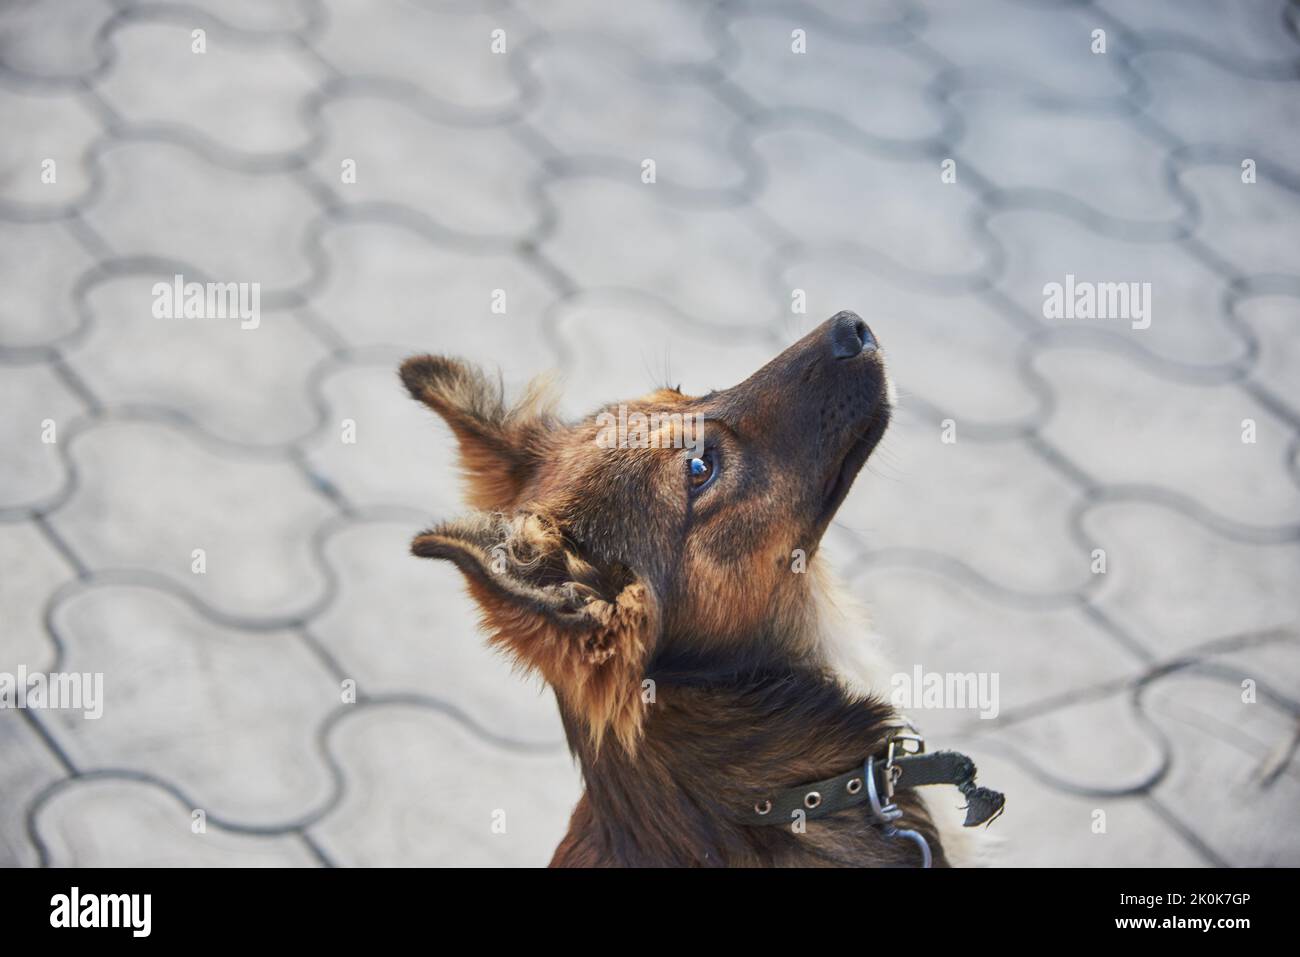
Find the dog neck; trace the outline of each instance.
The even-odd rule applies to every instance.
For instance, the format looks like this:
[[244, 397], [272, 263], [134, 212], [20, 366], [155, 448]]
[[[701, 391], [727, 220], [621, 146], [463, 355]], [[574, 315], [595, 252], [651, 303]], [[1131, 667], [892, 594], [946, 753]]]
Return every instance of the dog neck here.
[[[570, 746], [581, 763], [586, 789], [552, 864], [581, 866], [786, 865], [876, 865], [909, 863], [908, 849], [886, 838], [861, 815], [842, 815], [801, 826], [757, 827], [743, 822], [742, 813], [765, 793], [838, 774], [878, 752], [892, 727], [893, 710], [878, 700], [853, 696], [828, 670], [791, 664], [748, 666], [740, 673], [723, 662], [659, 662], [647, 676], [654, 681], [655, 701], [649, 706], [643, 736], [633, 753], [608, 740], [597, 752], [584, 729], [566, 718]], [[944, 861], [936, 836], [919, 800], [908, 799], [902, 806], [936, 849], [936, 862]]]

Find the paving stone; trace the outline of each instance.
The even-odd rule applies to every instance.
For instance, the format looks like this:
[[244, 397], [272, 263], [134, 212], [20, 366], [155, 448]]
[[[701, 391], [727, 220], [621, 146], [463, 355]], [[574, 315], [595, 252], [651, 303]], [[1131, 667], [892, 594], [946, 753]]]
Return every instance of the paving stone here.
[[1241, 159], [1266, 157], [1287, 162], [1300, 147], [1300, 105], [1296, 105], [1293, 86], [1279, 79], [1250, 78], [1189, 53], [1172, 50], [1150, 50], [1134, 56], [1133, 66], [1146, 83], [1149, 99], [1143, 110], [1163, 127], [1189, 144], [1210, 144], [1242, 150]]
[[[426, 118], [406, 104], [369, 96], [351, 96], [326, 102], [320, 116], [327, 135], [313, 167], [347, 204], [382, 203], [414, 209], [427, 215], [439, 227], [480, 239], [521, 239], [538, 225], [541, 215], [530, 194], [528, 174], [536, 161], [503, 127], [463, 129], [445, 126]], [[354, 160], [356, 182], [342, 182], [344, 160]], [[409, 162], [414, 155], [420, 162]]]
[[1065, 107], [1126, 107], [1128, 85], [1114, 55], [1122, 51], [1121, 38], [1114, 30], [1107, 33], [1107, 53], [1092, 53], [1093, 31], [1107, 26], [1103, 19], [1085, 8], [1062, 5], [1030, 5], [1009, 0], [972, 4], [957, 0], [925, 0], [919, 4], [926, 18], [918, 36], [959, 69], [962, 85], [995, 84], [1019, 88], [1050, 99]]
[[[415, 3], [386, 6], [381, 17], [368, 7], [346, 0], [327, 0], [324, 28], [313, 44], [334, 67], [351, 75], [384, 78], [404, 82], [436, 99], [451, 114], [459, 114], [466, 120], [497, 115], [515, 108], [523, 94], [514, 59], [532, 33], [521, 16], [502, 4], [443, 4]], [[505, 53], [492, 53], [493, 30], [504, 30]]]
[[[410, 230], [383, 221], [342, 223], [325, 230], [320, 241], [326, 269], [320, 288], [312, 293], [311, 307], [352, 346], [397, 346], [410, 352], [452, 353], [486, 364], [517, 359], [546, 364], [556, 352], [541, 328], [541, 319], [556, 296], [540, 274], [516, 257], [503, 255], [470, 255], [455, 246], [436, 244]], [[520, 364], [518, 374], [529, 375], [543, 370]], [[503, 302], [504, 313], [492, 311], [497, 301]]]
[[610, 48], [633, 49], [637, 56], [650, 59], [663, 71], [679, 72], [708, 64], [716, 57], [714, 30], [708, 21], [712, 11], [709, 6], [684, 0], [650, 0], [621, 8], [617, 17], [610, 17], [608, 7], [598, 0], [567, 0], [563, 3], [529, 4], [523, 11], [538, 22], [549, 32], [564, 37], [576, 35], [589, 36]]
[[57, 608], [53, 624], [67, 646], [62, 670], [103, 675], [102, 716], [93, 719], [73, 710], [47, 713], [53, 733], [79, 770], [125, 769], [170, 782], [211, 817], [251, 826], [272, 826], [301, 818], [326, 803], [333, 790], [332, 778], [314, 739], [319, 725], [343, 701], [340, 685], [292, 631], [246, 633], [209, 622], [178, 597], [148, 588], [117, 585], [92, 588], [68, 599]]
[[449, 515], [462, 509], [456, 440], [439, 417], [411, 399], [397, 376], [399, 356], [372, 364], [351, 366], [325, 378], [319, 388], [329, 415], [318, 436], [303, 445], [312, 468], [339, 488], [350, 503], [359, 506], [403, 505], [419, 514]]
[[222, 168], [180, 145], [155, 142], [128, 142], [108, 148], [99, 158], [104, 183], [102, 192], [85, 213], [88, 221], [120, 255], [151, 256], [187, 264], [204, 272], [204, 281], [261, 283], [263, 304], [275, 288], [300, 284], [310, 272], [301, 248], [306, 225], [317, 212], [308, 192], [287, 175], [247, 175]]
[[0, 377], [0, 442], [5, 450], [5, 467], [0, 488], [0, 509], [41, 506], [58, 494], [68, 480], [68, 471], [63, 461], [62, 444], [67, 442], [69, 425], [82, 412], [82, 406], [48, 366], [8, 366]]
[[739, 139], [741, 119], [706, 85], [653, 83], [635, 76], [638, 59], [629, 60], [627, 52], [599, 41], [562, 40], [542, 46], [528, 64], [544, 93], [526, 116], [530, 127], [583, 168], [599, 170], [614, 178], [636, 179], [645, 159], [654, 159], [659, 185], [721, 193], [742, 189], [747, 174], [734, 145]]
[[558, 311], [554, 329], [572, 359], [564, 373], [561, 409], [572, 419], [588, 416], [611, 402], [633, 399], [667, 385], [680, 387], [688, 395], [703, 395], [714, 389], [723, 389], [742, 382], [776, 355], [781, 346], [756, 331], [701, 329], [689, 323], [650, 297], [615, 292], [585, 296], [567, 301]]
[[[808, 21], [819, 26], [829, 25], [866, 43], [902, 42], [908, 38], [907, 27], [915, 27], [920, 21], [918, 8], [908, 0], [890, 0], [869, 4], [844, 3], [839, 0], [803, 0], [795, 5], [796, 13], [807, 17]], [[785, 0], [758, 0], [744, 9], [737, 8], [733, 12], [742, 13], [751, 6], [768, 13], [789, 15], [791, 5]]]
[[[1026, 196], [1031, 202], [1081, 204], [1091, 215], [1105, 217], [1111, 229], [1129, 229], [1147, 235], [1176, 234], [1185, 215], [1184, 205], [1166, 189], [1164, 169], [1167, 148], [1135, 127], [1128, 118], [1112, 115], [1066, 114], [1024, 97], [1009, 103], [1006, 91], [977, 91], [953, 98], [967, 126], [960, 148], [961, 157], [988, 179], [1014, 197]], [[1100, 181], [1106, 183], [1106, 189], [1087, 188]], [[1049, 191], [1060, 196], [1039, 196], [1037, 191]]]
[[227, 31], [208, 31], [204, 53], [193, 52], [192, 25], [138, 21], [115, 31], [110, 38], [117, 57], [114, 68], [98, 87], [106, 100], [129, 123], [150, 128], [178, 127], [209, 140], [216, 149], [249, 154], [288, 153], [307, 145], [311, 133], [300, 117], [300, 104], [326, 75], [293, 44], [246, 46]]
[[[580, 794], [579, 777], [566, 752], [544, 754], [514, 753], [488, 747], [450, 718], [409, 705], [363, 708], [337, 725], [330, 738], [330, 746], [351, 785], [339, 805], [309, 831], [332, 859], [346, 866], [545, 866], [566, 831], [571, 811]], [[493, 832], [494, 821], [504, 822], [504, 833]]]
[[[990, 219], [989, 228], [1006, 252], [1006, 263], [997, 289], [1032, 318], [1056, 329], [1095, 330], [1121, 337], [1129, 344], [1167, 362], [1192, 366], [1204, 371], [1242, 364], [1247, 353], [1246, 343], [1222, 318], [1223, 279], [1181, 247], [1172, 244], [1130, 241], [1095, 233], [1067, 217], [1039, 211], [1019, 210], [997, 213]], [[1142, 323], [1130, 310], [1129, 317], [1061, 318], [1045, 316], [1045, 286], [1052, 282], [1064, 286], [1071, 274], [1077, 283], [1150, 283], [1150, 327], [1137, 329]]]
[[182, 807], [174, 797], [154, 785], [136, 780], [81, 779], [51, 798], [38, 813], [37, 828], [48, 850], [52, 867], [304, 867], [319, 864], [299, 838], [291, 835], [254, 835], [224, 831], [209, 824], [204, 834], [194, 834], [191, 829], [191, 809]]
[[1055, 594], [1083, 586], [1089, 578], [1089, 555], [1071, 540], [1069, 515], [1079, 493], [1020, 442], [978, 442], [963, 435], [961, 415], [955, 418], [955, 443], [943, 443], [941, 421], [926, 421], [904, 406], [835, 519], [836, 523], [854, 531], [870, 550], [926, 550], [963, 564], [1001, 589], [1040, 595]]
[[[687, 210], [659, 200], [655, 185], [645, 184], [633, 173], [625, 184], [587, 177], [558, 180], [545, 190], [559, 212], [558, 225], [542, 246], [543, 253], [583, 287], [590, 289], [626, 288], [651, 293], [694, 321], [719, 326], [761, 326], [788, 311], [788, 302], [774, 302], [765, 284], [771, 247], [759, 236], [751, 214], [697, 206]], [[695, 268], [706, 261], [708, 269]]]
[[[1165, 756], [1158, 738], [1151, 733], [1145, 713], [1133, 705], [1128, 691], [1118, 691], [1104, 697], [1083, 699], [1016, 725], [1010, 746], [1019, 754], [1029, 770], [1057, 789], [1079, 792], [1104, 791], [1102, 796], [1125, 796], [1132, 790], [1146, 787], [1161, 771]], [[1002, 730], [1000, 740], [1006, 741], [1008, 731]]]
[[73, 292], [78, 281], [94, 264], [94, 260], [74, 238], [63, 222], [26, 224], [6, 223], [0, 234], [0, 347], [21, 348], [46, 344], [72, 332], [79, 322]]
[[1185, 44], [1191, 48], [1240, 65], [1244, 69], [1267, 67], [1282, 69], [1294, 65], [1298, 55], [1296, 42], [1285, 26], [1287, 4], [1282, 0], [1248, 0], [1227, 4], [1206, 0], [1174, 3], [1126, 3], [1121, 0], [1098, 0], [1099, 7], [1140, 35], [1144, 44]]
[[80, 100], [70, 93], [29, 90], [19, 92], [0, 85], [0, 113], [4, 118], [6, 135], [0, 143], [0, 168], [6, 172], [0, 180], [0, 215], [23, 220], [58, 217], [69, 204], [84, 198], [91, 184], [85, 164], [88, 150], [101, 131], [97, 118]]
[[1300, 274], [1300, 225], [1300, 196], [1271, 176], [1270, 168], [1261, 162], [1255, 184], [1244, 184], [1241, 180], [1242, 171], [1237, 164], [1206, 164], [1183, 169], [1179, 175], [1181, 184], [1195, 195], [1202, 215], [1195, 235], [1237, 271], [1246, 275], [1277, 273], [1294, 277]]
[[[64, 777], [64, 770], [25, 719], [18, 712], [4, 711], [0, 713], [0, 747], [4, 754], [4, 801], [0, 803], [0, 867], [36, 866], [39, 862], [38, 852], [27, 833], [27, 809], [42, 791]], [[7, 663], [0, 670], [7, 670]]]
[[[1215, 704], [1231, 706], [1217, 708], [1218, 716], [1225, 721], [1237, 717], [1236, 710], [1245, 703], [1242, 699], [1244, 681], [1253, 680], [1256, 699], [1246, 720], [1232, 721], [1230, 726], [1251, 730], [1251, 736], [1237, 743], [1240, 748], [1251, 752], [1259, 758], [1258, 771], [1261, 780], [1276, 767], [1274, 759], [1278, 758], [1287, 739], [1276, 734], [1279, 710], [1289, 707], [1294, 698], [1294, 689], [1300, 686], [1300, 631], [1288, 627], [1265, 634], [1276, 639], [1257, 644], [1246, 644], [1238, 650], [1221, 652], [1216, 649], [1206, 660], [1216, 670], [1213, 676], [1222, 685], [1213, 692]], [[1300, 770], [1293, 762], [1283, 765], [1284, 772], [1295, 778]], [[1235, 695], [1230, 702], [1223, 697], [1225, 688]], [[1254, 715], [1262, 711], [1262, 720], [1255, 722]]]
[[998, 682], [992, 708], [982, 709], [977, 698], [965, 702], [945, 701], [943, 708], [924, 707], [924, 700], [902, 699], [903, 709], [925, 733], [938, 741], [971, 725], [993, 732], [1020, 709], [1139, 672], [1136, 660], [1093, 624], [1079, 608], [1037, 612], [989, 600], [988, 596], [935, 574], [904, 568], [869, 565], [851, 581], [854, 592], [863, 596], [871, 612], [872, 626], [888, 642], [892, 684], [879, 690], [884, 695], [916, 689], [914, 672], [985, 676], [984, 690], [993, 693], [993, 676]]
[[0, 61], [10, 68], [32, 77], [70, 81], [95, 71], [102, 63], [94, 40], [114, 12], [114, 4], [108, 0], [62, 0], [57, 3], [10, 4], [0, 25]]
[[[1206, 680], [1194, 674], [1179, 674], [1162, 679], [1147, 692], [1150, 719], [1169, 737], [1176, 756], [1169, 775], [1156, 789], [1156, 795], [1182, 820], [1192, 827], [1229, 866], [1300, 866], [1300, 834], [1293, 826], [1278, 826], [1283, 822], [1294, 822], [1300, 801], [1300, 778], [1293, 756], [1289, 768], [1264, 785], [1258, 772], [1273, 751], [1295, 738], [1297, 717], [1262, 703], [1244, 704], [1236, 684]], [[1218, 787], [1205, 787], [1208, 780], [1218, 781]]]
[[[743, 11], [725, 27], [737, 50], [727, 76], [764, 107], [772, 109], [800, 109], [844, 119], [869, 138], [887, 143], [920, 144], [942, 134], [945, 124], [945, 112], [926, 91], [934, 73], [917, 58], [895, 46], [873, 46], [865, 56], [862, 44], [830, 23], [811, 22], [805, 10], [747, 12]], [[805, 31], [806, 53], [792, 51], [792, 31], [798, 29]]]
[[[992, 751], [992, 740], [967, 749], [976, 756], [980, 781], [1007, 794], [1006, 812], [987, 830], [995, 845], [989, 854], [998, 867], [1195, 867], [1207, 864], [1142, 798], [1083, 797], [1052, 788], [1004, 756]], [[1094, 821], [1104, 820], [1105, 832], [1094, 832]], [[1014, 742], [1016, 733], [1008, 732], [1004, 735]], [[1096, 817], [1096, 811], [1104, 811], [1104, 819]]]
[[[340, 864], [547, 862], [580, 788], [561, 743], [554, 703], [488, 652], [453, 568], [406, 555], [415, 529], [462, 511], [451, 436], [396, 383], [397, 362], [416, 351], [450, 352], [502, 370], [508, 386], [553, 367], [566, 378], [565, 410], [577, 415], [667, 380], [694, 392], [735, 383], [834, 310], [855, 308], [880, 336], [903, 402], [894, 426], [827, 536], [825, 557], [874, 608], [903, 665], [1000, 673], [1000, 719], [922, 713], [930, 737], [975, 755], [983, 781], [1009, 793], [1000, 862], [1036, 865], [1296, 864], [1294, 760], [1265, 788], [1259, 771], [1295, 731], [1296, 640], [1267, 630], [1295, 626], [1300, 449], [1293, 335], [1298, 210], [1295, 11], [1279, 1], [1126, 5], [935, 2], [702, 4], [657, 0], [608, 13], [592, 0], [523, 5], [419, 0], [376, 11], [344, 0], [70, 0], [8, 6], [0, 16], [0, 220], [0, 443], [9, 451], [0, 485], [0, 665], [56, 667], [42, 614], [49, 602], [70, 663], [105, 671], [114, 708], [99, 722], [52, 714], [0, 716], [0, 863], [123, 864], [321, 863], [292, 826], [330, 808], [311, 835]], [[151, 276], [262, 283], [260, 329], [149, 320]], [[1152, 282], [1153, 324], [1045, 318], [1043, 286], [1065, 279]], [[1112, 680], [1185, 654], [1198, 665], [1156, 678], [1134, 703]], [[178, 791], [229, 816], [195, 837]], [[43, 727], [82, 765], [122, 770], [69, 782]], [[52, 350], [106, 407], [87, 419]], [[1258, 443], [1226, 456], [1212, 436], [1235, 441], [1246, 416], [1257, 419]], [[339, 670], [358, 678], [364, 702], [337, 711]], [[63, 556], [25, 512], [47, 506]], [[64, 448], [37, 445], [41, 419], [55, 418]], [[1052, 459], [1058, 455], [1099, 480], [1087, 490]], [[1260, 681], [1260, 703], [1239, 703], [1243, 676]], [[958, 157], [958, 184], [941, 184], [939, 162]], [[194, 547], [208, 549], [208, 576], [189, 571]], [[1091, 575], [1091, 548], [1107, 549], [1107, 575]], [[209, 31], [202, 60], [188, 50], [195, 27]], [[957, 445], [939, 442], [942, 417], [956, 420]], [[1258, 160], [1258, 183], [1242, 185], [1240, 161]], [[792, 29], [807, 30], [809, 53], [790, 53]], [[45, 157], [58, 159], [57, 183], [38, 182]], [[639, 181], [644, 157], [659, 160], [655, 185]], [[1107, 54], [1089, 52], [1096, 27], [1107, 29]], [[508, 834], [491, 833], [496, 807], [508, 811]], [[358, 160], [358, 183], [341, 182], [345, 158]], [[792, 313], [792, 289], [807, 293], [807, 313]], [[1087, 796], [1126, 785], [1152, 794]], [[1232, 802], [1203, 783], [1226, 779]]]
[[889, 159], [853, 148], [823, 132], [799, 129], [761, 131], [755, 138], [755, 148], [767, 167], [768, 179], [756, 204], [801, 241], [823, 244], [841, 243], [865, 249], [862, 258], [887, 271], [925, 283], [971, 284], [988, 264], [989, 253], [971, 232], [970, 223], [977, 202], [958, 172], [957, 184], [941, 183], [938, 159]]
[[1251, 371], [1252, 377], [1288, 402], [1292, 410], [1300, 413], [1300, 377], [1294, 373], [1300, 368], [1300, 313], [1300, 303], [1295, 296], [1265, 295], [1244, 300], [1236, 305], [1234, 313], [1259, 338], [1260, 348], [1258, 359]]
[[[1292, 431], [1242, 391], [1228, 386], [1191, 386], [1157, 379], [1131, 358], [1091, 349], [1055, 348], [1038, 353], [1032, 367], [1053, 385], [1058, 400], [1040, 433], [1100, 481], [1110, 485], [1139, 485], [1169, 488], [1233, 523], [1269, 527], [1300, 524], [1300, 492], [1277, 467], [1289, 447]], [[1255, 443], [1243, 442], [1246, 419], [1255, 423]], [[1088, 383], [1110, 382], [1106, 390], [1089, 389]]]
[[[310, 0], [186, 0], [185, 9], [202, 11], [206, 16], [239, 30], [262, 33], [295, 31], [305, 28], [313, 18], [314, 3]], [[130, 5], [148, 9], [152, 4], [152, 0], [129, 0]]]
[[308, 382], [312, 368], [328, 354], [321, 342], [288, 310], [266, 310], [258, 316], [256, 326], [240, 318], [158, 318], [153, 312], [155, 283], [173, 284], [172, 275], [135, 273], [113, 277], [93, 287], [85, 298], [90, 320], [86, 334], [65, 353], [69, 363], [102, 402], [112, 405], [146, 405], [174, 410], [193, 418], [202, 428], [223, 439], [265, 446], [294, 439], [310, 431], [317, 419]]
[[552, 692], [538, 681], [517, 675], [508, 659], [488, 648], [476, 604], [466, 595], [462, 574], [448, 563], [419, 559], [409, 554], [410, 541], [424, 526], [412, 520], [371, 522], [348, 526], [328, 539], [323, 553], [338, 577], [340, 591], [327, 611], [313, 621], [311, 631], [366, 695], [420, 694], [450, 705], [493, 738], [531, 745], [563, 746], [564, 734]]
[[825, 318], [844, 308], [856, 311], [866, 320], [884, 352], [886, 367], [904, 406], [920, 399], [962, 419], [984, 425], [1023, 425], [1035, 419], [1040, 404], [1019, 374], [1018, 357], [1025, 335], [1002, 313], [977, 296], [941, 296], [928, 289], [903, 288], [891, 282], [891, 276], [874, 274], [849, 256], [817, 255], [792, 257], [783, 274], [783, 286], [805, 291], [808, 318]]
[[4, 611], [4, 628], [0, 640], [0, 673], [16, 674], [19, 666], [25, 666], [29, 672], [47, 671], [56, 661], [56, 645], [46, 632], [44, 618], [47, 601], [57, 588], [72, 577], [73, 572], [33, 522], [0, 524], [0, 606]]
[[1176, 511], [1149, 504], [1125, 502], [1093, 506], [1083, 519], [1084, 530], [1107, 554], [1107, 571], [1095, 597], [1100, 608], [1162, 657], [1173, 657], [1202, 642], [1219, 637], [1294, 623], [1298, 612], [1294, 586], [1300, 571], [1300, 544], [1256, 545], [1232, 542]]
[[[319, 525], [335, 512], [292, 465], [283, 462], [235, 461], [220, 457], [178, 428], [157, 423], [108, 421], [77, 436], [69, 451], [81, 480], [72, 496], [51, 521], [89, 566], [100, 569], [139, 569], [156, 573], [225, 615], [260, 619], [301, 614], [321, 600], [325, 584], [312, 549], [312, 536]], [[206, 551], [206, 574], [193, 573], [194, 549]]]

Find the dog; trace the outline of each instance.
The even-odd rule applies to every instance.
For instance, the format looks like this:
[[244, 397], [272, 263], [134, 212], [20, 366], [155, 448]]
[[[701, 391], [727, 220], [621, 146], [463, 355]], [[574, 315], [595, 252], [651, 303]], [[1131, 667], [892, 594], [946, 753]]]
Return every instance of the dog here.
[[[698, 397], [663, 388], [618, 408], [618, 422], [638, 425], [618, 442], [607, 441], [613, 407], [575, 425], [557, 419], [547, 388], [535, 383], [513, 404], [483, 372], [454, 359], [425, 355], [403, 362], [399, 375], [412, 396], [441, 415], [455, 435], [473, 513], [419, 533], [411, 545], [414, 555], [452, 561], [464, 575], [492, 644], [554, 688], [571, 751], [581, 766], [585, 788], [551, 866], [908, 866], [950, 863], [945, 843], [920, 794], [906, 784], [933, 755], [913, 756], [899, 715], [868, 688], [836, 617], [832, 586], [817, 557], [822, 536], [889, 425], [893, 401], [880, 347], [862, 318], [845, 311], [827, 320], [737, 386]], [[973, 765], [959, 755], [919, 776], [946, 776], [976, 804], [995, 794], [973, 786]], [[703, 422], [703, 432], [676, 442], [669, 424]]]

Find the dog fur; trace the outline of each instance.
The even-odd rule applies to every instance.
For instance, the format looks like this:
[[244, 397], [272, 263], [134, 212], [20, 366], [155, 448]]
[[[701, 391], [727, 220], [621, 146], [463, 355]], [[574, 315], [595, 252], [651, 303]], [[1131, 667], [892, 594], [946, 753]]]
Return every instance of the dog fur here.
[[[534, 383], [518, 402], [506, 403], [500, 386], [469, 365], [446, 357], [420, 356], [403, 363], [400, 376], [410, 393], [445, 419], [458, 441], [471, 513], [420, 533], [411, 545], [415, 555], [452, 561], [464, 575], [492, 644], [554, 688], [571, 749], [581, 766], [586, 787], [552, 865], [890, 866], [916, 863], [915, 845], [886, 838], [861, 806], [807, 822], [805, 828], [748, 825], [742, 816], [759, 795], [838, 774], [879, 753], [897, 715], [878, 695], [886, 675], [877, 650], [818, 560], [821, 536], [889, 422], [892, 394], [879, 348], [860, 318], [841, 312], [733, 388], [696, 397], [664, 388], [626, 405], [640, 411], [705, 415], [707, 438], [696, 475], [687, 467], [691, 453], [672, 447], [601, 447], [594, 418], [568, 424], [556, 418], [546, 387]], [[935, 822], [917, 794], [900, 793], [903, 823], [927, 836], [939, 866], [950, 863]], [[792, 556], [805, 555], [807, 573], [792, 571]]]

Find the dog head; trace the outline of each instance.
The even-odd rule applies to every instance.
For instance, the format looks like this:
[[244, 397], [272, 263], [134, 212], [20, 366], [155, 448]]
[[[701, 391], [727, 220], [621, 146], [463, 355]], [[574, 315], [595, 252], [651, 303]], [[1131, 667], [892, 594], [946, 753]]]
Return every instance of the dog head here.
[[642, 679], [653, 654], [728, 660], [793, 653], [810, 617], [811, 588], [803, 571], [862, 466], [886, 429], [890, 412], [885, 373], [876, 342], [862, 319], [845, 311], [828, 320], [737, 386], [696, 397], [666, 388], [574, 424], [557, 420], [537, 386], [512, 405], [484, 374], [456, 360], [423, 355], [404, 362], [400, 375], [413, 396], [443, 416], [457, 437], [472, 515], [424, 531], [412, 542], [415, 555], [452, 560], [464, 573], [493, 641], [552, 685], [567, 715], [584, 726], [597, 746], [608, 731], [631, 750], [639, 733], [644, 711]]

